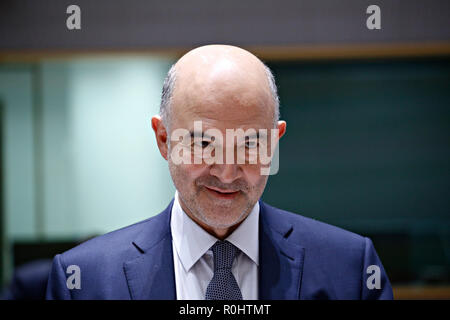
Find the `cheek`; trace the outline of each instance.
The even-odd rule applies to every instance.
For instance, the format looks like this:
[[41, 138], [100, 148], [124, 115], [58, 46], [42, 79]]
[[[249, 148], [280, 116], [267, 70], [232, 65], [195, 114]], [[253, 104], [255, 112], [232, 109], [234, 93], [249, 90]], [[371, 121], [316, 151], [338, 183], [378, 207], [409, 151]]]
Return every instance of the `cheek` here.
[[246, 180], [251, 187], [254, 188], [258, 189], [261, 185], [264, 186], [268, 176], [262, 175], [261, 174], [261, 167], [258, 165], [248, 165], [243, 168], [244, 175]]
[[185, 186], [189, 185], [199, 177], [203, 175], [207, 171], [207, 167], [204, 165], [187, 165], [179, 164], [181, 165], [176, 165], [172, 163], [171, 166], [172, 167], [171, 171], [175, 173], [175, 178], [179, 181], [177, 181], [181, 186]]

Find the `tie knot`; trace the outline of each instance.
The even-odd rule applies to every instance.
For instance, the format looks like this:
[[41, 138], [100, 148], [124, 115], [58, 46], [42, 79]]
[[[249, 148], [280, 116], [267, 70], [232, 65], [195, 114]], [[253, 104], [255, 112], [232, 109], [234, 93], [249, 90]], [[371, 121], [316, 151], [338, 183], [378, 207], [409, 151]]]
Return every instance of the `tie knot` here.
[[211, 248], [213, 252], [214, 258], [214, 270], [225, 269], [231, 269], [234, 259], [236, 255], [239, 251], [239, 249], [231, 243], [225, 240], [226, 241], [217, 241]]

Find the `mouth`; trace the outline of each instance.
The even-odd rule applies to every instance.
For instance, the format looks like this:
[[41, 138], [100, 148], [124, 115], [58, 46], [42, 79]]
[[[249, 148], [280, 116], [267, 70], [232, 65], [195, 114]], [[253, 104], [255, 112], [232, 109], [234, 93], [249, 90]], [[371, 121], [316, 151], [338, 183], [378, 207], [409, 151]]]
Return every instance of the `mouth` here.
[[204, 186], [208, 193], [212, 195], [217, 198], [222, 199], [233, 199], [239, 195], [240, 191], [240, 190], [234, 191], [236, 190], [226, 190], [214, 187], [210, 187]]

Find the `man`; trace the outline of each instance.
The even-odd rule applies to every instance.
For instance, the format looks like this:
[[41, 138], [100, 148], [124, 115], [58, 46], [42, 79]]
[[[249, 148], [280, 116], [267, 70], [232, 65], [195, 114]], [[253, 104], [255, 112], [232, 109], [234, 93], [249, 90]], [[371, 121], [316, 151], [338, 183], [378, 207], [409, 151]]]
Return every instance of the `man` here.
[[[320, 222], [272, 207], [259, 200], [267, 183], [268, 175], [260, 153], [255, 157], [255, 150], [268, 149], [268, 154], [273, 155], [276, 144], [286, 131], [286, 121], [278, 121], [279, 107], [275, 83], [270, 70], [254, 55], [237, 47], [221, 45], [209, 45], [192, 50], [182, 57], [170, 70], [163, 88], [160, 116], [153, 117], [151, 122], [160, 153], [167, 161], [176, 190], [175, 198], [163, 212], [147, 220], [96, 238], [55, 257], [48, 285], [47, 298], [52, 299], [392, 299], [392, 289], [383, 267], [369, 239]], [[79, 270], [78, 284], [70, 283], [76, 276], [66, 269], [74, 266]], [[227, 135], [228, 130], [246, 132], [244, 136]], [[275, 140], [268, 143], [266, 132], [275, 133]]]

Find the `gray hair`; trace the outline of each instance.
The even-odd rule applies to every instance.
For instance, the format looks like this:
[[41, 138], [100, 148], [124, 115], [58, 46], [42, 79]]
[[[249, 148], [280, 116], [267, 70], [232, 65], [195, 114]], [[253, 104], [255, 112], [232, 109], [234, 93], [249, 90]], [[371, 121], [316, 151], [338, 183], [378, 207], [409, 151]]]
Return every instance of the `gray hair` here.
[[[169, 132], [170, 114], [170, 108], [176, 79], [175, 64], [173, 64], [169, 70], [166, 77], [164, 81], [161, 98], [160, 107], [160, 115], [162, 119], [164, 125]], [[265, 70], [270, 89], [275, 105], [274, 122], [275, 127], [279, 119], [279, 97], [277, 92], [277, 88], [274, 76], [270, 68], [263, 63]]]

